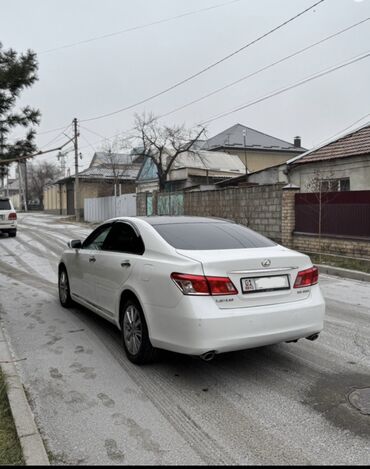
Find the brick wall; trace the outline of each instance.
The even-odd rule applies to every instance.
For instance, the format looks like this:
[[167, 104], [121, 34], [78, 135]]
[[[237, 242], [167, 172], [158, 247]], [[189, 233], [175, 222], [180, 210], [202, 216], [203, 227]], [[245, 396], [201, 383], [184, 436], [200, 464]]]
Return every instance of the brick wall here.
[[[217, 190], [184, 193], [184, 215], [191, 216], [206, 216], [230, 219], [247, 226], [276, 241], [281, 243], [281, 236], [282, 204], [283, 184], [269, 185], [239, 188], [228, 188]], [[140, 192], [137, 196], [137, 211], [138, 215], [146, 215], [146, 195]]]
[[184, 202], [184, 214], [187, 215], [216, 217], [234, 220], [238, 223], [245, 225], [278, 242], [281, 242], [281, 223], [282, 201], [282, 185], [266, 185], [261, 186], [234, 188], [227, 188], [215, 191], [189, 192], [185, 193]]
[[370, 242], [351, 239], [327, 237], [321, 237], [321, 243], [318, 236], [294, 234], [292, 248], [301, 251], [319, 253], [320, 249], [323, 254], [327, 253], [330, 254], [340, 255], [357, 258], [370, 258]]

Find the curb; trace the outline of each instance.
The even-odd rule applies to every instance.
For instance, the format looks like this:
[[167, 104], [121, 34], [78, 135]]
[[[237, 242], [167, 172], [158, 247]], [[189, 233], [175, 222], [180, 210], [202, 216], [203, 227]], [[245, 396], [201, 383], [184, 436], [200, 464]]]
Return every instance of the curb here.
[[370, 274], [368, 273], [342, 268], [325, 265], [315, 264], [319, 269], [320, 274], [321, 273], [352, 279], [368, 282], [370, 282]]
[[21, 446], [25, 465], [40, 465], [44, 466], [50, 464], [44, 445], [43, 441], [35, 423], [33, 414], [26, 397], [23, 386], [18, 375], [4, 332], [0, 324], [0, 358], [1, 366], [7, 386], [7, 394], [16, 429]]

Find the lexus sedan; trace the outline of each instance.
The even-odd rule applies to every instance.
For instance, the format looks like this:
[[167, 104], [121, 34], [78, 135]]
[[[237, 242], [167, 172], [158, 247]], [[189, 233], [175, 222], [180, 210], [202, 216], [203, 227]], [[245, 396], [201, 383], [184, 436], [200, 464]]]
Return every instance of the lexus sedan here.
[[211, 360], [215, 354], [305, 338], [315, 340], [323, 327], [325, 305], [318, 283], [318, 269], [312, 265], [309, 257], [286, 248], [245, 227], [229, 221], [215, 218], [154, 216], [117, 218], [106, 221], [94, 230], [84, 241], [72, 240], [63, 254], [59, 266], [59, 295], [62, 306], [67, 307], [77, 302], [115, 324], [120, 329], [126, 354], [133, 363], [142, 364], [153, 360], [159, 348], [185, 354], [201, 356], [205, 360]]

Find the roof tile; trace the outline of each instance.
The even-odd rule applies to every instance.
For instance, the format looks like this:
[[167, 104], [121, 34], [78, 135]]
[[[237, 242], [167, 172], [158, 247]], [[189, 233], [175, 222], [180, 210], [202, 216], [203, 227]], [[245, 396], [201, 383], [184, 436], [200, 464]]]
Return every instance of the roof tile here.
[[357, 156], [366, 154], [370, 154], [370, 123], [368, 125], [346, 135], [316, 150], [310, 152], [293, 162], [293, 164], [302, 164], [312, 162], [342, 158], [353, 156]]

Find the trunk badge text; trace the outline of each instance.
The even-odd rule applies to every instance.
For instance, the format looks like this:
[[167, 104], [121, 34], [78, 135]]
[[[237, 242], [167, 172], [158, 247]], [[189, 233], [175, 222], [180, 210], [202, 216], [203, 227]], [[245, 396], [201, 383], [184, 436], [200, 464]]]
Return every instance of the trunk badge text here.
[[268, 259], [266, 259], [262, 261], [261, 264], [263, 267], [269, 267], [271, 265], [271, 261]]

